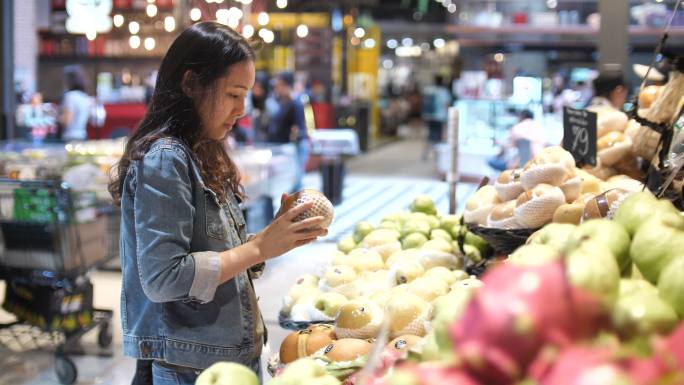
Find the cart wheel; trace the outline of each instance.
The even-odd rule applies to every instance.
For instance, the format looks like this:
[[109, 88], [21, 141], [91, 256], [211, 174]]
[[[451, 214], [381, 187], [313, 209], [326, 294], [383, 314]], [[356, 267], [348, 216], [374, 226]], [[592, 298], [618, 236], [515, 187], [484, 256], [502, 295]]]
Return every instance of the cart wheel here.
[[77, 370], [76, 366], [72, 360], [66, 356], [58, 355], [55, 362], [55, 368], [56, 374], [60, 383], [64, 385], [70, 385], [75, 383], [77, 378]]
[[101, 325], [99, 329], [97, 341], [98, 341], [98, 346], [102, 348], [107, 348], [111, 345], [112, 341], [112, 332], [110, 328], [109, 322], [105, 321]]

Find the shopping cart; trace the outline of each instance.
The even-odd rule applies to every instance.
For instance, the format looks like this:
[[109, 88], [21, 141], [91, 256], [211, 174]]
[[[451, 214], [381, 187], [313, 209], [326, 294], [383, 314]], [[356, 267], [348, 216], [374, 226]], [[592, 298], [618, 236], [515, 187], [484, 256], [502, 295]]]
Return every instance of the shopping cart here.
[[58, 180], [16, 180], [0, 178], [0, 279], [6, 280], [6, 292], [2, 307], [17, 317], [15, 322], [0, 325], [0, 345], [14, 351], [23, 351], [37, 349], [55, 349], [55, 372], [61, 384], [74, 384], [78, 375], [76, 366], [69, 356], [80, 353], [79, 340], [88, 332], [98, 328], [97, 343], [104, 350], [112, 344], [111, 322], [112, 311], [93, 307], [93, 289], [87, 273], [112, 257], [108, 225], [114, 222], [105, 214], [115, 215], [116, 210], [100, 210], [90, 194], [71, 190], [68, 185]]

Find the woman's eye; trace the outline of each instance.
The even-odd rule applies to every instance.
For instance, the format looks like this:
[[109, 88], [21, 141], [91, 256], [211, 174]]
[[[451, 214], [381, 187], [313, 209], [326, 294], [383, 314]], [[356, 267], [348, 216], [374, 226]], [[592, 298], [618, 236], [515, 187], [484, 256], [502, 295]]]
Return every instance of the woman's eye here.
[[228, 94], [229, 97], [234, 98], [239, 98], [240, 96], [236, 94]]

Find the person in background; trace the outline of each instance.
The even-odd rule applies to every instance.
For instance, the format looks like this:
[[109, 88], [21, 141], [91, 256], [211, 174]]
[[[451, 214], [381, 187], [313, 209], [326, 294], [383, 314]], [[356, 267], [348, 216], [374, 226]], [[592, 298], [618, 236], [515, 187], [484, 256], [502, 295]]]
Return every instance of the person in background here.
[[619, 110], [622, 110], [627, 98], [628, 92], [627, 84], [621, 72], [608, 72], [599, 74], [593, 81], [594, 96], [589, 103], [586, 109], [594, 110], [607, 107]]
[[268, 129], [269, 115], [266, 106], [266, 102], [268, 94], [268, 78], [265, 76], [257, 76], [256, 81], [251, 91], [251, 104], [252, 108], [251, 112], [252, 120], [252, 128], [255, 142], [266, 142], [268, 138]]
[[59, 121], [62, 126], [62, 140], [66, 141], [87, 139], [87, 126], [91, 110], [93, 106], [93, 101], [86, 92], [86, 83], [82, 68], [77, 65], [71, 65], [64, 68], [64, 78], [66, 91], [63, 96]]
[[425, 148], [421, 159], [426, 160], [428, 156], [429, 152], [434, 152], [434, 146], [442, 141], [444, 128], [447, 121], [448, 113], [448, 109], [452, 100], [452, 96], [450, 91], [444, 84], [444, 78], [440, 75], [434, 76], [434, 84], [426, 88], [423, 99], [423, 118], [427, 124], [428, 134]]
[[[521, 167], [528, 161], [541, 152], [547, 144], [546, 134], [542, 125], [534, 120], [534, 114], [529, 110], [525, 109], [519, 113], [519, 122], [512, 127], [509, 134], [508, 141], [502, 148], [501, 153], [488, 161], [489, 166], [497, 170], [502, 171], [512, 168]], [[515, 157], [507, 155], [515, 153]]]
[[275, 81], [274, 92], [278, 107], [274, 112], [270, 119], [268, 131], [269, 135], [269, 142], [274, 143], [294, 143], [296, 146], [296, 177], [291, 192], [295, 192], [301, 189], [307, 161], [308, 161], [310, 150], [310, 142], [305, 121], [304, 108], [299, 98], [294, 96], [293, 92], [294, 80], [293, 74], [289, 72], [283, 72], [278, 75]]
[[121, 252], [122, 278], [121, 315], [123, 334], [123, 355], [152, 362], [152, 385], [194, 385], [200, 372], [219, 361], [237, 362], [248, 366], [261, 378], [261, 354], [266, 332], [252, 281], [263, 268], [264, 262], [310, 242], [328, 233], [319, 227], [325, 217], [314, 217], [295, 223], [294, 218], [313, 207], [310, 202], [280, 213], [268, 226], [253, 236], [247, 236], [245, 220], [239, 205], [246, 197], [238, 169], [224, 145], [235, 121], [245, 113], [244, 101], [255, 80], [255, 52], [247, 41], [234, 30], [215, 22], [200, 22], [183, 31], [173, 42], [162, 60], [152, 100], [141, 123], [129, 138], [123, 156], [114, 170], [109, 189], [113, 199], [121, 208]]

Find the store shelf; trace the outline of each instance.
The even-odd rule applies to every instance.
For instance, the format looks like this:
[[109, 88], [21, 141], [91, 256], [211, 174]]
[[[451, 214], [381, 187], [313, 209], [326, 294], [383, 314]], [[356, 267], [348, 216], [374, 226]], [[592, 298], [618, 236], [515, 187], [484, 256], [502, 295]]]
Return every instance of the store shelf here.
[[47, 56], [43, 56], [38, 57], [41, 62], [73, 62], [77, 61], [82, 63], [85, 62], [95, 62], [112, 61], [116, 62], [129, 61], [142, 61], [159, 62], [164, 58], [160, 56], [106, 56], [85, 56], [69, 55]]
[[[547, 27], [527, 25], [515, 25], [496, 27], [487, 27], [456, 25], [447, 25], [445, 30], [449, 33], [461, 35], [495, 34], [516, 35], [547, 35], [560, 37], [569, 36], [598, 36], [599, 30], [586, 25], [574, 26], [557, 26]], [[639, 26], [629, 26], [629, 35], [633, 37], [642, 36], [660, 37], [664, 32], [664, 28], [654, 28]], [[684, 27], [674, 27], [670, 29], [670, 36], [684, 36]]]

